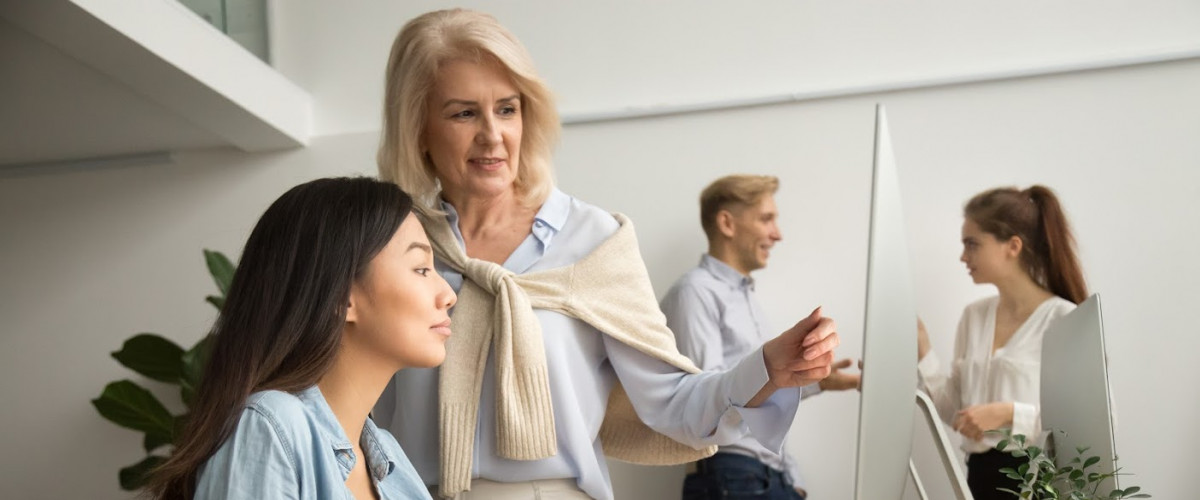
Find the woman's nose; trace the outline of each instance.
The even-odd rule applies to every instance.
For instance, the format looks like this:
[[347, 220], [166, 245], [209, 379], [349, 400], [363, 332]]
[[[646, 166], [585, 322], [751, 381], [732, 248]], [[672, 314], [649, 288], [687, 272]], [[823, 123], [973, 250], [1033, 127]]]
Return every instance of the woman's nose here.
[[475, 138], [477, 143], [483, 145], [494, 144], [500, 141], [500, 134], [498, 125], [494, 117], [483, 117]]

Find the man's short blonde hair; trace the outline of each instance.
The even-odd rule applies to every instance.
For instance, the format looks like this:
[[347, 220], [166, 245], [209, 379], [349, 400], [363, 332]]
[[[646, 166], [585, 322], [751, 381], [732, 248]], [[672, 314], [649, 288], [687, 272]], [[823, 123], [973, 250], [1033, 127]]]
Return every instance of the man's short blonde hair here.
[[701, 223], [706, 235], [711, 242], [719, 233], [716, 223], [717, 216], [721, 210], [736, 211], [759, 203], [765, 196], [774, 194], [778, 190], [779, 182], [776, 176], [736, 174], [720, 178], [708, 185], [702, 192], [700, 196]]

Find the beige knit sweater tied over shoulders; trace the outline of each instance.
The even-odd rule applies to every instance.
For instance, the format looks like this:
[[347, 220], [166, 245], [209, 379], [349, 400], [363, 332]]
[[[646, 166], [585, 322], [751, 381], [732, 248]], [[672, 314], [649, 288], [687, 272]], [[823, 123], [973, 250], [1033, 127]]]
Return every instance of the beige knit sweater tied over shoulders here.
[[[556, 311], [581, 320], [614, 339], [687, 372], [696, 374], [700, 370], [677, 350], [672, 332], [667, 328], [642, 260], [632, 222], [622, 214], [613, 214], [620, 226], [616, 233], [574, 265], [517, 275], [494, 263], [467, 257], [444, 216], [417, 212], [438, 258], [465, 277], [452, 318], [454, 334], [447, 340], [447, 357], [439, 372], [441, 496], [450, 496], [469, 489], [483, 373], [489, 350], [494, 349], [498, 454], [507, 459], [536, 460], [557, 454], [556, 433], [540, 322], [533, 313], [534, 308]], [[650, 429], [637, 416], [619, 380], [610, 394], [600, 436], [605, 454], [632, 463], [659, 465], [682, 463], [713, 455], [715, 445], [697, 450]]]

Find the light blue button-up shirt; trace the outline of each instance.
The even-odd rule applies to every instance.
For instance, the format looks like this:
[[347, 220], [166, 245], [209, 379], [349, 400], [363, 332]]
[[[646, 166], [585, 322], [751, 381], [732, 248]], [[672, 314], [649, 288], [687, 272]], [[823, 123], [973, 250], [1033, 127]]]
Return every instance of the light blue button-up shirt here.
[[[707, 254], [701, 258], [699, 265], [683, 275], [669, 290], [660, 303], [670, 329], [674, 332], [680, 352], [692, 359], [702, 370], [726, 370], [779, 333], [769, 328], [755, 295], [754, 280], [721, 261]], [[765, 447], [753, 437], [747, 436], [737, 441], [720, 447], [720, 451], [750, 456], [777, 470], [787, 472], [794, 485], [803, 486], [797, 463], [785, 453]], [[802, 396], [807, 397], [820, 392], [819, 385], [814, 383], [803, 388]]]
[[[198, 475], [195, 499], [320, 499], [354, 499], [345, 482], [357, 460], [351, 443], [318, 387], [314, 386], [295, 394], [278, 391], [263, 391], [250, 395], [233, 434], [202, 467]], [[381, 499], [431, 499], [429, 493], [394, 437], [368, 419], [359, 438], [369, 474]]]
[[[640, 418], [652, 429], [695, 448], [738, 441], [749, 431], [769, 449], [780, 450], [800, 400], [799, 390], [779, 390], [759, 408], [742, 408], [769, 380], [760, 347], [725, 371], [691, 375], [609, 337], [582, 321], [557, 312], [534, 309], [542, 328], [559, 454], [540, 460], [509, 460], [496, 455], [495, 377], [491, 352], [484, 370], [474, 448], [472, 477], [504, 482], [573, 478], [584, 492], [596, 499], [611, 499], [613, 495], [599, 433], [611, 387], [619, 378]], [[567, 266], [579, 261], [618, 230], [618, 223], [611, 214], [554, 189], [537, 213], [530, 234], [502, 265], [517, 274]], [[407, 369], [399, 372], [376, 406], [375, 415], [381, 424], [391, 430], [412, 456], [415, 467], [429, 485], [439, 482], [438, 401], [437, 369]], [[456, 291], [462, 286], [462, 275], [437, 262], [438, 271]], [[462, 245], [457, 213], [452, 205], [442, 203], [449, 223]]]

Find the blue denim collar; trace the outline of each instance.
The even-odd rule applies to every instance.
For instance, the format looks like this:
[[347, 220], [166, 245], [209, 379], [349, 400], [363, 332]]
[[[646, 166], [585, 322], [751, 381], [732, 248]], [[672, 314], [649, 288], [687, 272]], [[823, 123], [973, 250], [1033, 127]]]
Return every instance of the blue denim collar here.
[[[347, 437], [344, 430], [318, 387], [314, 385], [295, 394], [306, 406], [314, 417], [313, 421], [316, 428], [329, 442], [332, 450], [343, 470], [343, 474], [347, 476], [356, 464], [352, 443]], [[385, 451], [377, 436], [378, 428], [369, 417], [365, 423], [360, 441], [364, 454], [367, 455], [367, 467], [376, 481], [380, 481], [396, 469], [396, 460]]]

